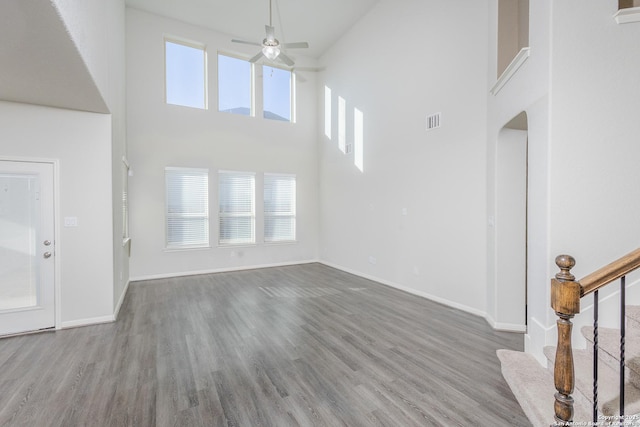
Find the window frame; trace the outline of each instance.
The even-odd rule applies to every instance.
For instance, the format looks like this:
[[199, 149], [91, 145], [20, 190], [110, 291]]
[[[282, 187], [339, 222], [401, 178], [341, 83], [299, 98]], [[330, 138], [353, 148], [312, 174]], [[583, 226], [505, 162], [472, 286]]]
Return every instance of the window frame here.
[[[170, 250], [182, 250], [191, 249], [210, 248], [210, 223], [209, 200], [209, 169], [205, 168], [177, 167], [168, 166], [165, 169], [165, 249]], [[204, 205], [204, 212], [190, 213], [174, 212], [170, 212], [170, 188], [169, 184], [170, 174], [181, 172], [197, 175], [201, 175], [205, 178], [204, 185], [204, 191], [201, 192], [205, 195]], [[176, 243], [170, 241], [170, 218], [195, 219], [202, 219], [204, 226], [203, 240], [198, 243]]]
[[[289, 69], [272, 64], [261, 64], [262, 66], [262, 118], [267, 120], [294, 123], [296, 122], [296, 116], [295, 112], [296, 108], [295, 100], [296, 96], [296, 87], [295, 83], [296, 77], [294, 71]], [[289, 120], [283, 120], [271, 119], [264, 116], [265, 112], [266, 97], [265, 90], [266, 90], [265, 77], [266, 72], [265, 67], [270, 67], [268, 68], [284, 71], [289, 73]]]
[[[297, 242], [297, 177], [295, 174], [277, 173], [264, 173], [263, 180], [263, 217], [264, 221], [263, 234], [263, 241], [267, 244], [292, 243]], [[293, 193], [290, 198], [292, 210], [286, 213], [278, 212], [268, 212], [266, 199], [267, 193], [267, 187], [268, 177], [293, 178]], [[293, 239], [275, 238], [267, 238], [267, 217], [290, 217], [293, 221]]]
[[[218, 246], [222, 247], [237, 246], [256, 246], [256, 172], [242, 171], [218, 170]], [[222, 196], [223, 191], [222, 187], [223, 183], [222, 175], [234, 176], [239, 177], [244, 176], [251, 177], [251, 210], [239, 213], [235, 212], [228, 213], [222, 211]], [[222, 234], [223, 228], [222, 223], [225, 218], [249, 218], [251, 226], [250, 240], [239, 240], [235, 241], [231, 239], [222, 240]]]
[[[208, 56], [206, 46], [204, 43], [189, 40], [174, 36], [165, 35], [163, 39], [164, 67], [164, 100], [166, 105], [171, 105], [196, 109], [201, 110], [208, 110], [208, 100], [209, 96], [208, 85]], [[190, 48], [201, 50], [203, 54], [203, 86], [202, 90], [203, 102], [203, 107], [197, 106], [173, 103], [168, 101], [168, 82], [167, 63], [168, 59], [167, 54], [167, 43], [170, 43]]]
[[[250, 117], [256, 117], [256, 96], [255, 73], [255, 64], [250, 62], [246, 58], [226, 52], [218, 50], [216, 57], [216, 77], [217, 99], [216, 108], [219, 113]], [[220, 69], [220, 62], [219, 60], [220, 56], [223, 56], [237, 60], [243, 61], [248, 63], [250, 67], [249, 88], [249, 107], [250, 111], [248, 115], [241, 114], [223, 110], [220, 110], [220, 96], [221, 92]]]

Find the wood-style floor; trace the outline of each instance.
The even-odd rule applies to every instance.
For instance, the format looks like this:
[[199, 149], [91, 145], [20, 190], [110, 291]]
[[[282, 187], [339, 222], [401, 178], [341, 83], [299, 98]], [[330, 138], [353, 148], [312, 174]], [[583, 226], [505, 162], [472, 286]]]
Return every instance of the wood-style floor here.
[[522, 348], [523, 335], [495, 332], [482, 319], [319, 264], [305, 265], [132, 283], [118, 319], [115, 323], [2, 339], [0, 343], [0, 426], [371, 426], [531, 426], [501, 376], [496, 348]]

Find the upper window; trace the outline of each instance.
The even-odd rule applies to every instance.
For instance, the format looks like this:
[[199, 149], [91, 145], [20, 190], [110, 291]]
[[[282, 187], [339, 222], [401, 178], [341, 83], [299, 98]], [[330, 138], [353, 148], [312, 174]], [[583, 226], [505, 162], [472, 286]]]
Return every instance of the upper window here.
[[170, 40], [165, 40], [165, 85], [166, 103], [171, 104], [206, 109], [206, 52], [203, 46]]
[[296, 175], [264, 174], [264, 238], [265, 242], [296, 241]]
[[293, 81], [291, 71], [281, 69], [269, 66], [263, 65], [263, 117], [267, 119], [286, 121], [292, 121], [292, 92]]
[[219, 244], [223, 245], [228, 244], [251, 244], [255, 243], [255, 174], [248, 172], [239, 172], [219, 171]]
[[166, 187], [166, 247], [172, 248], [209, 247], [208, 186], [208, 169], [202, 169], [166, 167], [165, 171]]
[[253, 114], [252, 77], [252, 67], [250, 62], [229, 56], [218, 54], [218, 111], [249, 116]]

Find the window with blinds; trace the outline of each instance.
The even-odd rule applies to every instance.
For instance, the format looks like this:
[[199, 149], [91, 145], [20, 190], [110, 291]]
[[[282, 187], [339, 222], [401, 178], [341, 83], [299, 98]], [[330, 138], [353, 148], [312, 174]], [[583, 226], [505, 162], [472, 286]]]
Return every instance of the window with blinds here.
[[208, 169], [203, 169], [169, 167], [165, 169], [166, 191], [166, 248], [184, 248], [209, 247], [208, 180]]
[[244, 244], [255, 244], [255, 174], [250, 172], [219, 171], [219, 245]]
[[264, 238], [265, 242], [271, 242], [296, 241], [296, 175], [270, 174], [264, 174]]

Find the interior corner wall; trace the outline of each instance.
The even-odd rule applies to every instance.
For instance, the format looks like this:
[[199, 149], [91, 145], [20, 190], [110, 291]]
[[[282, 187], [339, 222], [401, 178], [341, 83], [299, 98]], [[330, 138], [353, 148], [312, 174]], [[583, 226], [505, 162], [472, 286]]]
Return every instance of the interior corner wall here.
[[[112, 222], [111, 199], [111, 121], [109, 115], [81, 112], [14, 103], [0, 102], [0, 157], [7, 159], [42, 159], [58, 161], [58, 185], [56, 195], [56, 248], [57, 266], [61, 267], [57, 273], [60, 303], [56, 308], [59, 327], [73, 326], [112, 320], [113, 264], [111, 233]], [[78, 227], [63, 227], [65, 217], [77, 217]]]
[[[481, 315], [486, 313], [486, 198], [487, 26], [488, 2], [472, 0], [453, 2], [414, 0], [382, 0], [319, 60], [326, 71], [319, 75], [318, 92], [324, 94], [324, 85], [332, 90], [332, 132], [330, 140], [323, 134], [324, 126], [319, 126], [321, 232], [319, 257], [327, 264]], [[356, 166], [353, 151], [345, 155], [338, 147], [338, 96], [346, 101], [346, 144], [354, 146], [354, 108], [360, 110], [364, 118], [364, 165], [362, 173]], [[442, 127], [426, 131], [426, 115], [441, 112]], [[323, 106], [319, 109], [318, 122], [324, 123]]]
[[[217, 112], [217, 52], [243, 55], [248, 59], [255, 54], [255, 47], [231, 43], [231, 36], [133, 9], [127, 9], [127, 138], [130, 163], [134, 174], [130, 178], [130, 234], [132, 239], [131, 272], [132, 279], [139, 279], [304, 262], [317, 260], [318, 208], [317, 199], [318, 177], [316, 138], [316, 87], [314, 73], [306, 73], [297, 83], [297, 123], [292, 123]], [[295, 174], [297, 182], [297, 242], [292, 244], [264, 244], [260, 235], [256, 235], [257, 245], [239, 246], [217, 246], [217, 174], [219, 170], [253, 171], [259, 175], [266, 172]], [[166, 251], [165, 214], [165, 184], [164, 171], [166, 166], [205, 168], [209, 169], [210, 249]], [[166, 104], [164, 98], [164, 36], [171, 36], [203, 43], [206, 47], [208, 62], [208, 110]], [[305, 58], [297, 56], [297, 64], [305, 66]], [[257, 78], [261, 78], [261, 66], [256, 66]]]

